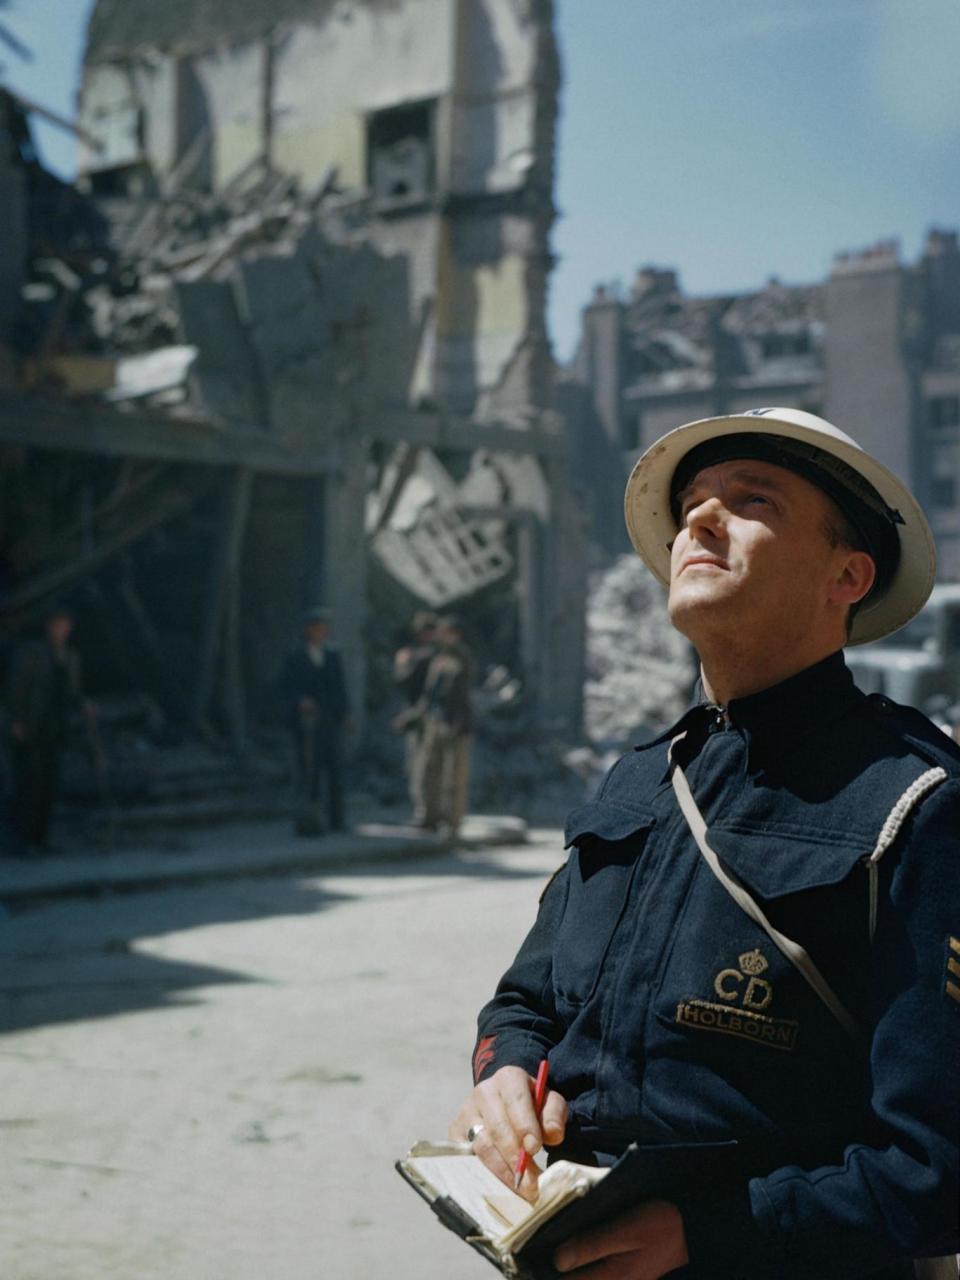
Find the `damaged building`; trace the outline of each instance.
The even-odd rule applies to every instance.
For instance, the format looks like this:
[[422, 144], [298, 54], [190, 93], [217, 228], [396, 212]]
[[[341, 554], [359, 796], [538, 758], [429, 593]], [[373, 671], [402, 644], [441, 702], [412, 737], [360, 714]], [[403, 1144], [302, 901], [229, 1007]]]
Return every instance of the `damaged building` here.
[[[541, 723], [577, 733], [583, 680], [584, 524], [571, 511], [568, 447], [555, 404], [545, 319], [559, 71], [550, 0], [97, 0], [90, 19], [79, 103], [80, 166], [76, 191], [47, 178], [29, 146], [29, 109], [5, 96], [0, 195], [12, 232], [0, 282], [1, 639], [9, 646], [55, 597], [76, 600], [94, 684], [147, 689], [169, 718], [243, 744], [251, 722], [269, 715], [275, 677], [304, 605], [331, 605], [358, 716], [382, 691], [367, 692], [372, 653], [393, 645], [417, 605], [461, 611], [482, 659], [509, 665]], [[39, 217], [42, 204], [65, 200], [73, 219]]]
[[622, 477], [639, 453], [666, 431], [686, 421], [766, 405], [786, 405], [818, 413], [841, 426], [910, 485], [927, 512], [938, 546], [940, 579], [960, 581], [960, 247], [955, 230], [931, 230], [917, 263], [903, 263], [897, 242], [884, 241], [864, 251], [837, 254], [826, 282], [792, 287], [773, 278], [756, 293], [691, 298], [683, 292], [676, 271], [648, 266], [638, 271], [628, 296], [601, 286], [583, 313], [581, 337], [562, 392], [585, 475], [590, 468], [597, 531], [611, 551], [622, 548], [620, 524], [604, 518], [611, 473]]

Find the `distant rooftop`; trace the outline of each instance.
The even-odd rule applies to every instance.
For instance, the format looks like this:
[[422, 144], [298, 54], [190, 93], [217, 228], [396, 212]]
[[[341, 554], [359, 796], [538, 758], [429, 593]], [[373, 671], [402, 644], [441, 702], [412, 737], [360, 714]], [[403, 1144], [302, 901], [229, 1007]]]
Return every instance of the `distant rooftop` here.
[[[323, 20], [336, 6], [338, 0], [97, 0], [89, 22], [85, 59], [88, 64], [122, 59], [140, 50], [151, 49], [203, 48], [252, 38], [282, 23], [300, 20]], [[402, 0], [359, 0], [365, 5], [381, 8], [397, 8]]]

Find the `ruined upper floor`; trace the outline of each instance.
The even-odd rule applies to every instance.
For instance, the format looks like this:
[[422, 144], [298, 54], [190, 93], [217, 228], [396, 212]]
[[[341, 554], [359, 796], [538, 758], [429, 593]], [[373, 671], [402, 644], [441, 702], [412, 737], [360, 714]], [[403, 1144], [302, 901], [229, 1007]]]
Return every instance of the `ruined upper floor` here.
[[553, 176], [553, 130], [558, 69], [549, 0], [251, 0], [98, 0], [90, 19], [80, 102], [81, 125], [103, 143], [103, 151], [82, 150], [79, 169], [91, 185], [105, 193], [137, 184], [185, 184], [219, 190], [260, 158], [311, 187], [334, 171], [340, 186], [398, 206], [445, 196], [516, 193], [533, 187], [549, 198]]

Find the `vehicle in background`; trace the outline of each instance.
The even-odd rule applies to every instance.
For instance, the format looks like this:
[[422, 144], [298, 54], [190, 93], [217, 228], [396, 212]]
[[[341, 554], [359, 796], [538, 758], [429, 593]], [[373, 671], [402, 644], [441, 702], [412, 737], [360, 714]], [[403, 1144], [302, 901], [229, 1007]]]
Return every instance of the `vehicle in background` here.
[[960, 583], [937, 585], [923, 610], [906, 626], [880, 641], [846, 650], [846, 660], [857, 684], [865, 693], [881, 693], [895, 701], [921, 709], [943, 727], [953, 728], [960, 719]]

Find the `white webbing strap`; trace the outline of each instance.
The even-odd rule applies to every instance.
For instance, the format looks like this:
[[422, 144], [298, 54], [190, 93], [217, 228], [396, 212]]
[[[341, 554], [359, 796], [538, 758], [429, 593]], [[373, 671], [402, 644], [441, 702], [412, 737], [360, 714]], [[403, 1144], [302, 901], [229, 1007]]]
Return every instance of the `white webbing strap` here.
[[856, 1040], [862, 1037], [861, 1029], [839, 999], [804, 948], [775, 928], [748, 890], [734, 875], [723, 867], [718, 856], [708, 843], [706, 823], [695, 801], [684, 773], [674, 757], [674, 748], [685, 736], [685, 732], [672, 740], [669, 751], [671, 780], [680, 808], [701, 853], [709, 868], [740, 908], [766, 932], [774, 944], [801, 974], [851, 1038]]
[[905, 791], [894, 806], [884, 823], [874, 849], [866, 861], [869, 879], [869, 936], [872, 944], [876, 931], [878, 904], [878, 862], [896, 840], [906, 820], [915, 806], [935, 787], [947, 779], [946, 770], [941, 767], [934, 767], [919, 776]]

